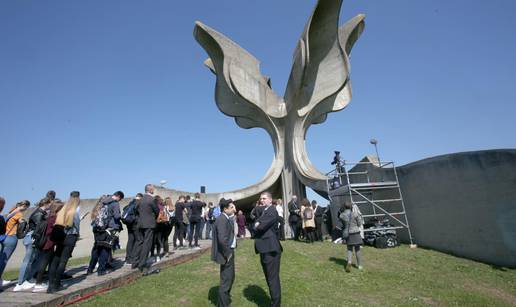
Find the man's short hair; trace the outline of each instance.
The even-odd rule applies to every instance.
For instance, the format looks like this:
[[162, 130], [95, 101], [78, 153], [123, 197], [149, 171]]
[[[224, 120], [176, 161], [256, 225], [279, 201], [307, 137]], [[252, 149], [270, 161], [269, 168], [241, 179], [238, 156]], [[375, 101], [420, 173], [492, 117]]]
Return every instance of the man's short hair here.
[[112, 194], [115, 196], [117, 196], [121, 201], [124, 197], [124, 193], [121, 191], [116, 191], [116, 192]]
[[135, 197], [138, 197], [142, 198], [143, 196], [143, 194], [141, 193], [137, 193]]
[[47, 197], [43, 197], [45, 198], [41, 199], [37, 205], [39, 206], [37, 207], [42, 207], [51, 203], [52, 201], [53, 200]]
[[73, 191], [70, 193], [70, 197], [80, 197], [80, 192], [78, 191]]
[[270, 192], [266, 191], [263, 192], [259, 195], [265, 195], [270, 199], [272, 199], [272, 194]]
[[146, 184], [144, 189], [146, 193], [151, 191], [153, 186], [152, 184]]
[[222, 210], [223, 210], [230, 207], [230, 206], [233, 202], [233, 200], [231, 199], [221, 199], [221, 201], [220, 205]]
[[199, 197], [200, 199], [200, 193], [196, 193], [195, 192], [194, 197], [198, 199]]
[[46, 197], [50, 199], [50, 200], [54, 200], [56, 196], [56, 192], [52, 190], [50, 190], [46, 193]]

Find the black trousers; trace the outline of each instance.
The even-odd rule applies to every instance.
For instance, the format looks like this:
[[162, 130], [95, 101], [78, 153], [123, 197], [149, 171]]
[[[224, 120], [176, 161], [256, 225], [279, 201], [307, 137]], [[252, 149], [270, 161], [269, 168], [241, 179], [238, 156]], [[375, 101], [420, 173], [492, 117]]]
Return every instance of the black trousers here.
[[235, 277], [234, 253], [232, 249], [230, 260], [225, 264], [220, 265], [220, 280], [219, 293], [218, 299], [217, 306], [230, 306], [231, 302], [231, 298], [230, 293]]
[[161, 251], [163, 247], [161, 237], [162, 239], [162, 230], [163, 230], [162, 226], [159, 222], [154, 230], [153, 237], [153, 243], [151, 249], [151, 257], [155, 256], [159, 256], [161, 255]]
[[169, 237], [171, 233], [172, 229], [172, 225], [169, 223], [164, 223], [162, 232], [161, 233], [161, 239], [164, 253], [169, 253]]
[[319, 221], [315, 220], [316, 230], [316, 237], [315, 239], [319, 241], [323, 241], [322, 230], [322, 221]]
[[179, 246], [183, 246], [184, 234], [185, 224], [181, 221], [177, 221], [174, 225], [173, 245], [175, 248], [177, 245], [177, 241], [179, 238]]
[[285, 222], [283, 217], [279, 217], [279, 240], [285, 240]]
[[128, 239], [126, 247], [126, 260], [125, 258], [126, 263], [130, 263], [131, 264], [136, 262], [137, 256], [135, 252], [136, 250], [137, 243], [136, 239], [136, 235], [137, 227], [134, 225], [127, 226], [128, 235]]
[[67, 235], [62, 243], [56, 244], [54, 255], [49, 270], [49, 287], [58, 287], [61, 283], [61, 278], [65, 270], [67, 262], [72, 255], [73, 250], [77, 242], [78, 236], [74, 234], [70, 235]]
[[200, 220], [199, 221], [193, 220], [194, 221], [190, 221], [190, 225], [189, 242], [189, 246], [192, 246], [192, 241], [194, 241], [194, 245], [197, 246], [198, 246], [198, 240], [202, 230], [202, 224]]
[[95, 244], [94, 245], [94, 246], [91, 253], [89, 265], [87, 271], [91, 274], [95, 268], [98, 262], [99, 266], [97, 272], [99, 273], [103, 273], [107, 271], [107, 267], [110, 255], [112, 248]]
[[138, 228], [137, 235], [137, 239], [139, 243], [138, 246], [138, 268], [141, 269], [145, 268], [147, 260], [147, 258], [152, 247], [153, 241], [154, 229], [150, 228]]
[[260, 253], [260, 259], [262, 267], [269, 289], [269, 293], [271, 297], [271, 306], [281, 306], [281, 287], [279, 275], [280, 269], [281, 253], [275, 252], [271, 252], [267, 253]]
[[304, 228], [305, 234], [305, 238], [308, 242], [312, 243], [316, 240], [316, 236], [315, 232], [314, 227], [306, 227]]
[[52, 262], [53, 255], [54, 253], [53, 248], [46, 250], [40, 250], [39, 255], [41, 258], [39, 265], [36, 281], [37, 284], [42, 284], [43, 280], [44, 274], [48, 265]]
[[290, 224], [291, 228], [294, 233], [294, 240], [299, 240], [300, 233], [302, 224], [301, 221], [291, 221]]

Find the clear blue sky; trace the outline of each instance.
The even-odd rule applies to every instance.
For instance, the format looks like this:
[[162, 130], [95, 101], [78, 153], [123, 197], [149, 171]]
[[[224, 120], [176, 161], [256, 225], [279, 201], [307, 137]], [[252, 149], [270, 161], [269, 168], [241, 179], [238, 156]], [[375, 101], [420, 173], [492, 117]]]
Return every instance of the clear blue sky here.
[[[238, 189], [254, 183], [264, 175], [272, 159], [272, 145], [265, 131], [259, 129], [245, 130], [238, 128], [232, 119], [219, 112], [213, 99], [215, 78], [202, 64], [207, 55], [191, 36], [195, 21], [199, 20], [227, 35], [259, 59], [263, 74], [271, 76], [273, 87], [282, 96], [290, 72], [292, 52], [315, 3], [303, 0], [216, 1], [0, 1], [0, 194], [11, 204], [21, 199], [38, 200], [51, 188], [63, 198], [72, 190], [80, 190], [86, 199], [121, 189], [129, 196], [141, 191], [145, 183], [168, 180], [168, 187], [196, 192], [202, 184], [211, 192]], [[339, 149], [346, 160], [357, 160], [375, 151], [368, 141], [372, 137], [378, 138], [381, 158], [402, 164], [441, 154], [473, 150], [516, 147], [516, 1], [448, 1], [389, 1], [344, 0], [341, 22], [359, 13], [366, 13], [366, 29], [353, 50], [351, 61], [354, 98], [346, 109], [330, 115], [324, 124], [311, 127], [306, 138], [310, 158], [321, 171], [328, 171], [334, 150]]]

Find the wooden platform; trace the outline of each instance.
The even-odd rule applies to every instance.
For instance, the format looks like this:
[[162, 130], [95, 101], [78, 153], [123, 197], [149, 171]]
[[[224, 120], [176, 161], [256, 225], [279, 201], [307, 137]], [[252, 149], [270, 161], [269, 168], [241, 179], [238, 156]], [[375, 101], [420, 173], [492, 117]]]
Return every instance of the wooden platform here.
[[[11, 306], [63, 306], [71, 304], [109, 290], [115, 288], [128, 284], [139, 278], [145, 278], [140, 271], [123, 265], [123, 258], [116, 258], [114, 262], [116, 270], [111, 273], [101, 276], [97, 276], [97, 274], [86, 275], [87, 265], [69, 268], [66, 272], [74, 277], [68, 280], [63, 280], [64, 289], [54, 294], [25, 292], [12, 292], [15, 283], [3, 289], [0, 295], [0, 306], [4, 307]], [[151, 269], [160, 269], [169, 267], [189, 261], [201, 255], [211, 249], [211, 240], [203, 240], [199, 242], [201, 249], [194, 249], [176, 250], [172, 255], [165, 257], [159, 262], [152, 264]]]

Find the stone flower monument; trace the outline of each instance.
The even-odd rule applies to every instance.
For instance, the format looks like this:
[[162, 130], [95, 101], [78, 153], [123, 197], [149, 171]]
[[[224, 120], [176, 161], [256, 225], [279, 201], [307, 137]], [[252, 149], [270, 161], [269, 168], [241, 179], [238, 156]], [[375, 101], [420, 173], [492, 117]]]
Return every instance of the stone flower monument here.
[[258, 127], [265, 129], [271, 137], [275, 154], [271, 166], [263, 178], [257, 183], [244, 189], [219, 194], [239, 200], [256, 198], [259, 193], [265, 190], [281, 191], [283, 199], [289, 200], [293, 194], [305, 196], [305, 185], [324, 196], [326, 195], [326, 176], [315, 168], [308, 158], [305, 146], [305, 138], [308, 128], [313, 124], [319, 124], [325, 121], [328, 113], [343, 110], [351, 100], [351, 88], [349, 55], [354, 44], [364, 30], [364, 15], [360, 14], [338, 27], [342, 0], [319, 0], [295, 48], [292, 68], [284, 97], [279, 96], [271, 87], [270, 79], [261, 74], [258, 60], [247, 51], [219, 32], [200, 22], [195, 22], [194, 37], [210, 56], [204, 63], [216, 75], [215, 100], [220, 111], [229, 116], [234, 117], [237, 125], [246, 129]]

